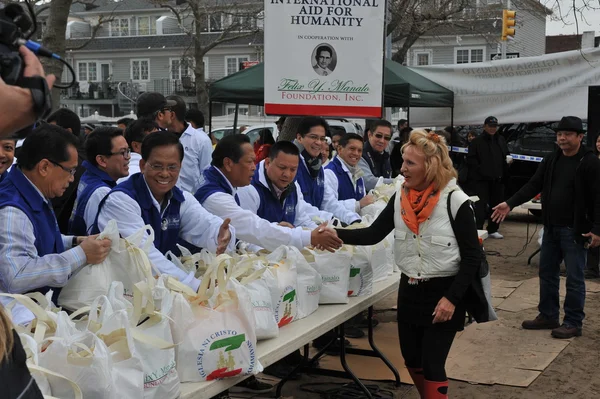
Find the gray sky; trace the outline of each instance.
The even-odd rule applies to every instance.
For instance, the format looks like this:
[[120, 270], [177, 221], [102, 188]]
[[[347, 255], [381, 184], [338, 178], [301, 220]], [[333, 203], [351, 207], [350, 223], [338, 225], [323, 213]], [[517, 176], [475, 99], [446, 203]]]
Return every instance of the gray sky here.
[[[562, 10], [564, 16], [570, 10], [565, 19], [571, 24], [566, 25], [561, 21], [553, 21], [549, 19], [546, 26], [546, 31], [547, 35], [574, 34], [577, 30], [571, 9], [572, 5], [572, 1], [568, 0], [551, 0], [545, 4], [549, 7], [553, 4], [560, 3]], [[597, 36], [600, 31], [600, 10], [590, 10], [585, 13], [587, 23], [581, 20], [581, 19], [578, 15], [579, 27], [579, 33], [586, 31], [596, 31]], [[585, 0], [575, 0], [577, 5], [581, 6]], [[589, 2], [595, 4], [598, 8], [598, 0], [589, 0]]]

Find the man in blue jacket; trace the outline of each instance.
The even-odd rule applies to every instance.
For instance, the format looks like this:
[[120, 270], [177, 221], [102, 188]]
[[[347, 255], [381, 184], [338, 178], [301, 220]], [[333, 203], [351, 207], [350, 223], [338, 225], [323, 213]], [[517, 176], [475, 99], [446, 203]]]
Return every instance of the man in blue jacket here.
[[130, 149], [121, 129], [113, 127], [98, 127], [88, 137], [85, 144], [86, 156], [87, 160], [83, 162], [83, 166], [86, 170], [80, 180], [77, 191], [77, 195], [71, 217], [69, 221], [69, 234], [78, 235], [85, 235], [93, 226], [97, 213], [99, 204], [115, 185], [117, 180], [129, 175]]
[[166, 131], [159, 131], [146, 136], [142, 144], [142, 160], [140, 164], [142, 172], [132, 176], [126, 181], [114, 187], [100, 204], [97, 219], [93, 231], [102, 231], [110, 220], [116, 220], [121, 236], [127, 237], [150, 224], [154, 232], [154, 245], [149, 251], [149, 261], [162, 273], [172, 275], [195, 290], [199, 288], [200, 280], [196, 279], [193, 272], [187, 273], [175, 266], [165, 255], [169, 250], [177, 256], [180, 252], [175, 244], [185, 242], [217, 254], [234, 250], [235, 232], [229, 225], [229, 220], [224, 220], [206, 211], [190, 193], [184, 192], [175, 186], [178, 180], [181, 164], [184, 154], [182, 146], [176, 134]]
[[286, 141], [279, 141], [270, 148], [269, 157], [258, 164], [249, 186], [242, 187], [238, 191], [241, 207], [255, 213], [260, 217], [274, 223], [289, 227], [306, 227], [312, 229], [318, 227], [315, 220], [329, 220], [333, 216], [329, 213], [323, 212], [304, 201], [298, 185], [295, 180], [299, 162], [299, 150], [293, 143]]
[[[12, 168], [8, 176], [0, 185], [0, 257], [3, 261], [3, 266], [0, 270], [0, 292], [21, 294], [36, 291], [45, 292], [52, 288], [57, 299], [60, 287], [64, 286], [71, 275], [87, 264], [96, 264], [102, 262], [110, 252], [110, 240], [97, 240], [95, 236], [83, 237], [61, 235], [50, 201], [51, 199], [62, 195], [73, 181], [78, 162], [77, 146], [78, 142], [76, 137], [61, 127], [43, 124], [31, 133], [25, 141], [17, 165]], [[17, 324], [28, 320], [18, 320]]]

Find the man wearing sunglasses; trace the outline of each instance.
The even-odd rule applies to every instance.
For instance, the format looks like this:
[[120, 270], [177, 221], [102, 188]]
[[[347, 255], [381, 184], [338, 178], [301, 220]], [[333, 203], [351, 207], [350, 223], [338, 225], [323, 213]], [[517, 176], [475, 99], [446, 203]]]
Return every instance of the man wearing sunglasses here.
[[121, 129], [113, 127], [98, 127], [91, 133], [86, 141], [85, 146], [87, 160], [82, 163], [86, 170], [80, 180], [77, 190], [77, 196], [71, 217], [69, 221], [69, 234], [76, 235], [86, 235], [92, 228], [100, 202], [116, 184], [116, 180], [129, 175], [130, 149]]
[[176, 244], [185, 242], [217, 254], [235, 250], [235, 230], [229, 226], [230, 219], [224, 220], [210, 213], [200, 205], [191, 193], [185, 192], [176, 187], [184, 155], [184, 150], [175, 133], [164, 131], [159, 131], [147, 135], [142, 142], [140, 167], [141, 173], [130, 176], [128, 180], [114, 187], [100, 204], [97, 217], [92, 231], [98, 232], [105, 228], [110, 220], [116, 220], [121, 236], [128, 237], [150, 224], [154, 232], [154, 245], [148, 252], [150, 261], [161, 273], [174, 276], [197, 292], [200, 281], [194, 277], [194, 272], [186, 273], [170, 261], [165, 255], [169, 251], [178, 256], [180, 252]]
[[[0, 185], [0, 257], [5, 261], [0, 269], [0, 292], [23, 294], [28, 292], [39, 291], [44, 293], [52, 287], [56, 301], [60, 288], [67, 283], [69, 276], [87, 264], [97, 264], [103, 261], [110, 251], [110, 240], [97, 240], [95, 236], [61, 236], [50, 202], [52, 198], [62, 195], [68, 186], [72, 183], [78, 162], [77, 149], [78, 140], [75, 136], [60, 127], [47, 124], [43, 124], [29, 134], [23, 145], [17, 166], [13, 167], [8, 176]], [[13, 308], [13, 313], [19, 317], [16, 324], [32, 319], [33, 315], [27, 311], [17, 312]]]
[[177, 105], [176, 101], [166, 99], [162, 94], [155, 92], [145, 92], [138, 97], [136, 103], [137, 114], [138, 118], [148, 118], [155, 121], [159, 126], [161, 130], [167, 130], [172, 128], [174, 115], [171, 108]]
[[363, 177], [365, 188], [367, 192], [374, 188], [380, 177], [384, 177], [384, 184], [390, 184], [394, 182], [391, 176], [392, 171], [389, 154], [386, 149], [392, 137], [392, 126], [390, 122], [386, 120], [377, 120], [372, 123], [368, 132], [368, 139], [364, 145], [362, 158], [359, 162], [359, 167], [364, 173]]

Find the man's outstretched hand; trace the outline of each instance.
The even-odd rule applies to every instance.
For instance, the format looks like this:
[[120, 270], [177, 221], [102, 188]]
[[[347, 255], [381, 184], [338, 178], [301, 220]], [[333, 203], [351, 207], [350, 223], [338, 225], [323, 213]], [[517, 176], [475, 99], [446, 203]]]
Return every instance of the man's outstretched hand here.
[[509, 205], [505, 202], [503, 202], [493, 208], [493, 212], [491, 216], [492, 220], [496, 223], [500, 223], [504, 220], [511, 210]]
[[231, 233], [229, 229], [229, 225], [232, 219], [226, 218], [220, 227], [218, 235], [218, 241], [217, 239], [218, 244], [216, 254], [218, 255], [223, 254], [226, 250], [231, 240]]

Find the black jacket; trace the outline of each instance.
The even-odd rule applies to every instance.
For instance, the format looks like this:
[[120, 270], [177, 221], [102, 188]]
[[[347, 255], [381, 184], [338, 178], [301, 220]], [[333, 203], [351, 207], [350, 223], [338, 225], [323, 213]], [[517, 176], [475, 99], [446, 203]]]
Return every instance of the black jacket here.
[[[574, 212], [574, 230], [578, 239], [585, 241], [581, 235], [590, 232], [600, 236], [600, 159], [594, 154], [592, 150], [582, 146], [578, 152], [579, 164], [576, 170], [575, 181], [575, 202], [571, 211]], [[541, 199], [543, 204], [550, 196], [552, 185], [554, 167], [558, 158], [562, 154], [560, 149], [544, 158], [532, 178], [516, 193], [506, 202], [512, 208], [528, 201], [539, 193], [542, 193]], [[543, 206], [542, 211], [544, 226], [550, 226], [547, 208]]]
[[493, 180], [506, 178], [508, 174], [508, 165], [506, 162], [506, 157], [509, 153], [505, 138], [496, 133], [493, 136], [484, 132], [470, 143], [467, 156], [468, 174], [470, 180]]
[[379, 177], [390, 178], [392, 174], [392, 169], [390, 161], [390, 155], [386, 150], [381, 154], [373, 150], [368, 140], [364, 144], [362, 158], [366, 161], [370, 168], [373, 175]]

